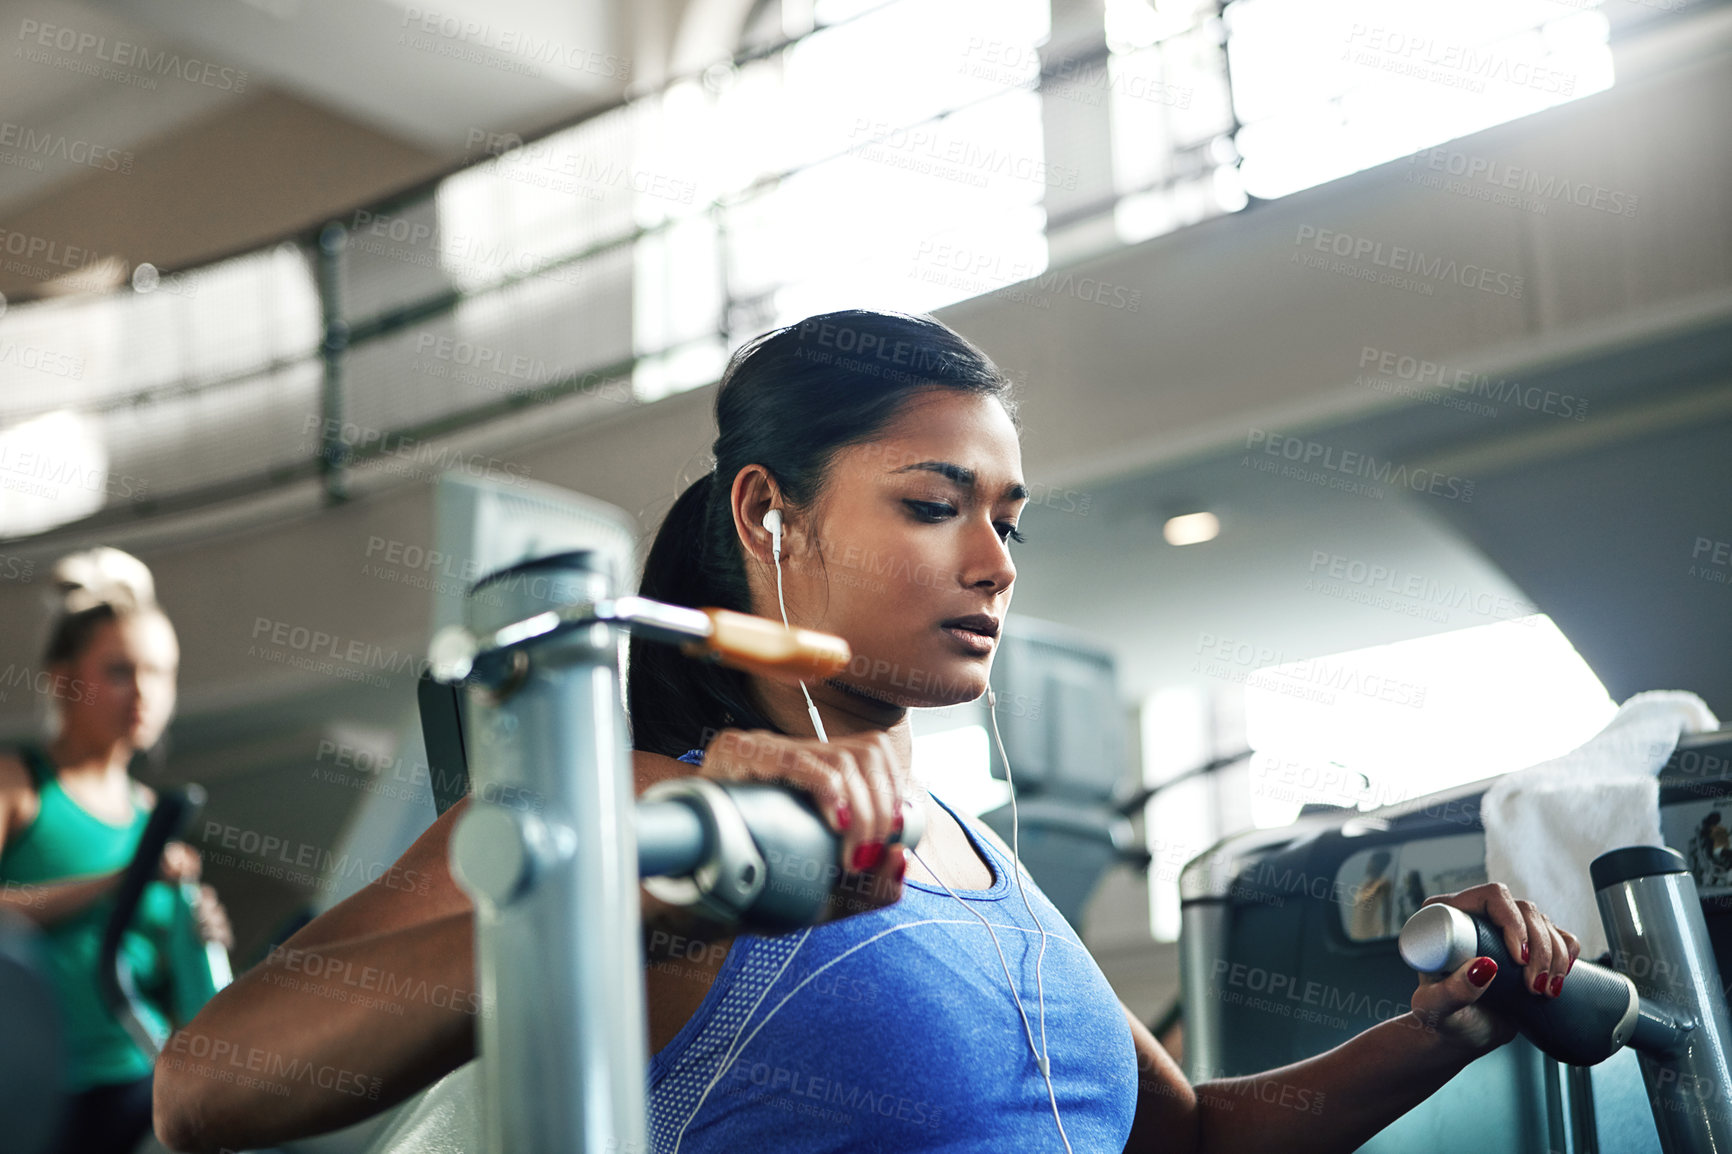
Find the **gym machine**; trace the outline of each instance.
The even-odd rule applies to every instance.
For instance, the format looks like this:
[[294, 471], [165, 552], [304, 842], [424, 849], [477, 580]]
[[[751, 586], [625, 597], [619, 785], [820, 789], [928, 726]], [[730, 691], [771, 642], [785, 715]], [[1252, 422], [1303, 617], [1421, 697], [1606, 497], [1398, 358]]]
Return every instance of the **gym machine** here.
[[1610, 968], [1578, 959], [1557, 998], [1536, 997], [1524, 989], [1521, 968], [1510, 959], [1499, 930], [1446, 904], [1426, 905], [1410, 917], [1398, 938], [1401, 956], [1416, 972], [1448, 973], [1475, 956], [1491, 956], [1499, 968], [1482, 999], [1515, 1017], [1523, 1035], [1544, 1053], [1570, 1066], [1589, 1067], [1606, 1060], [1626, 1045], [1636, 1051], [1662, 1149], [1668, 1154], [1707, 1154], [1732, 1148], [1732, 1073], [1727, 1066], [1728, 1018], [1726, 1000], [1695, 882], [1682, 856], [1670, 848], [1641, 845], [1612, 850], [1595, 858], [1589, 867], [1610, 951]]
[[[597, 550], [575, 550], [522, 562], [477, 581], [465, 599], [464, 621], [436, 633], [429, 654], [433, 680], [463, 689], [461, 740], [467, 751], [471, 801], [451, 837], [452, 874], [476, 904], [477, 987], [493, 1011], [478, 1022], [480, 1138], [487, 1154], [639, 1154], [647, 1150], [644, 1092], [647, 1049], [638, 882], [662, 900], [762, 933], [816, 923], [842, 874], [840, 842], [805, 796], [774, 785], [718, 783], [698, 776], [664, 781], [635, 798], [621, 686], [622, 645], [628, 633], [682, 648], [689, 656], [784, 679], [823, 677], [846, 665], [851, 654], [840, 639], [722, 610], [695, 610], [612, 593], [609, 566]], [[901, 841], [917, 844], [919, 811], [910, 807]]]

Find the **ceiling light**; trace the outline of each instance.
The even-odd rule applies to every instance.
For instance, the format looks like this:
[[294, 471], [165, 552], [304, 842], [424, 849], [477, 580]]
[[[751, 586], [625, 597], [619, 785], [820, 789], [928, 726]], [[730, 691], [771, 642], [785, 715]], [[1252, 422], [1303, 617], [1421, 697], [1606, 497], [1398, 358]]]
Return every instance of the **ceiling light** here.
[[1218, 535], [1220, 528], [1219, 520], [1215, 514], [1208, 512], [1199, 512], [1170, 518], [1164, 525], [1163, 536], [1168, 543], [1177, 546], [1187, 545], [1205, 542], [1213, 539]]

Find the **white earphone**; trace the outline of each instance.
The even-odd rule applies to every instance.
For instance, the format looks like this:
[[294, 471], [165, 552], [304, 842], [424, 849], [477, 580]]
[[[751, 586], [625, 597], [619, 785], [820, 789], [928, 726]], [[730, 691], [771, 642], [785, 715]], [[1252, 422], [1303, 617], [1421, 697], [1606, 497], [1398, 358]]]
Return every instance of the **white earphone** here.
[[[995, 947], [1024, 1027], [1030, 1050], [1045, 1082], [1054, 1118], [1067, 1154], [1073, 1154], [1058, 1109], [1050, 1071], [1046, 1033], [1042, 965], [1047, 944], [1048, 933], [1033, 910], [1023, 885], [1019, 854], [1019, 824], [1014, 783], [996, 718], [996, 695], [989, 685], [986, 692], [992, 731], [1010, 785], [1013, 822], [1012, 859], [1018, 890], [1042, 940], [1036, 966], [1040, 1030], [1040, 1045], [1036, 1047], [1034, 1035], [999, 941], [990, 921], [960, 898], [912, 848], [908, 850], [957, 903], [974, 915], [986, 927]], [[762, 525], [771, 535], [777, 582], [778, 604], [785, 627], [790, 627], [784, 600], [780, 564], [782, 517], [780, 510], [773, 508], [765, 514]], [[803, 680], [801, 686], [816, 733], [820, 741], [829, 741], [821, 720]]]
[[[784, 626], [790, 628], [783, 596], [783, 584], [780, 564], [782, 517], [779, 509], [771, 508], [763, 519], [763, 527], [771, 533], [777, 583], [778, 602]], [[828, 738], [820, 716], [803, 680], [799, 683], [808, 708], [808, 712], [819, 740], [827, 742]]]

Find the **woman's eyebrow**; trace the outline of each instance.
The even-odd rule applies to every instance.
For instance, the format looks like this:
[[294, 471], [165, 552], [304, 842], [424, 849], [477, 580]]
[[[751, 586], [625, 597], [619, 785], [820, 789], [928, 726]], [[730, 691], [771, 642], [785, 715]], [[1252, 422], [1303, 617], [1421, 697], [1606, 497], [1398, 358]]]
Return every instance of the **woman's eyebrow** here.
[[[949, 462], [934, 460], [929, 460], [908, 465], [892, 471], [898, 473], [914, 470], [932, 471], [946, 477], [965, 489], [973, 489], [977, 481], [977, 474], [971, 469]], [[1026, 486], [1018, 482], [1014, 482], [1006, 487], [1004, 495], [1007, 500], [1027, 499], [1030, 494]]]

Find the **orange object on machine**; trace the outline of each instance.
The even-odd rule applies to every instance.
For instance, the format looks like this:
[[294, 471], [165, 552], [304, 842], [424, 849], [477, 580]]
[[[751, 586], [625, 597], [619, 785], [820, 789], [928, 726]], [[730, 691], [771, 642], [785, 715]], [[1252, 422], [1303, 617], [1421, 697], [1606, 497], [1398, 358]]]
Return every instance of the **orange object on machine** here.
[[768, 619], [718, 608], [700, 609], [710, 620], [712, 628], [709, 638], [687, 642], [681, 649], [690, 656], [706, 657], [740, 670], [785, 681], [827, 677], [846, 667], [852, 655], [848, 643], [839, 637], [797, 627], [788, 627]]

